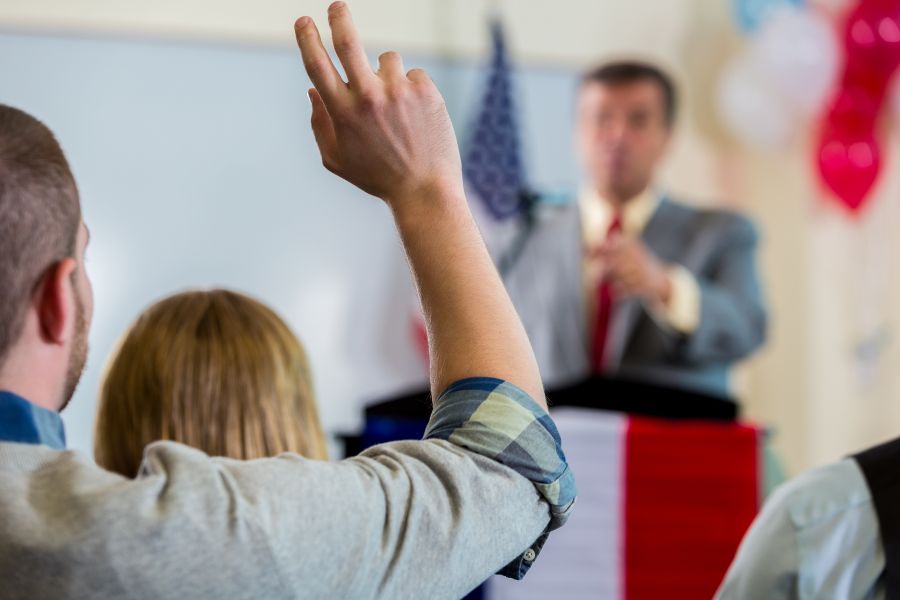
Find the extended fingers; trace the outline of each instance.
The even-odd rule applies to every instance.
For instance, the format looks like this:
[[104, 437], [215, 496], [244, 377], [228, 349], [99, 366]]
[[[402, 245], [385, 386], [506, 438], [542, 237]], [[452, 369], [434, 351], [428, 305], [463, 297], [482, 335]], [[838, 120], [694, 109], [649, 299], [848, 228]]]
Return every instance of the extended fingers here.
[[328, 17], [335, 51], [345, 70], [351, 87], [363, 87], [374, 79], [374, 73], [360, 41], [348, 7], [344, 2], [335, 2], [328, 8]]
[[324, 100], [329, 103], [337, 101], [344, 83], [326, 51], [317, 28], [312, 19], [308, 17], [302, 17], [295, 22], [295, 34], [305, 68], [313, 84], [319, 92]]

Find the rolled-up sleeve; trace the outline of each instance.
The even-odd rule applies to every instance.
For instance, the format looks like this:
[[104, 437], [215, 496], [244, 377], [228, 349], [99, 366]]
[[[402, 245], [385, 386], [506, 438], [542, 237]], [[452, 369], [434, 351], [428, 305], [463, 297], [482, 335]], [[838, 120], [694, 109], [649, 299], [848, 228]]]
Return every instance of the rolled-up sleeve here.
[[560, 527], [566, 522], [573, 508], [576, 495], [575, 479], [566, 461], [558, 431], [549, 414], [525, 392], [511, 383], [491, 378], [470, 378], [452, 384], [439, 398], [425, 433], [425, 439], [442, 439], [500, 463], [530, 480], [549, 506], [551, 518], [546, 531], [528, 550], [499, 573], [514, 578], [521, 578], [530, 567], [550, 531]]

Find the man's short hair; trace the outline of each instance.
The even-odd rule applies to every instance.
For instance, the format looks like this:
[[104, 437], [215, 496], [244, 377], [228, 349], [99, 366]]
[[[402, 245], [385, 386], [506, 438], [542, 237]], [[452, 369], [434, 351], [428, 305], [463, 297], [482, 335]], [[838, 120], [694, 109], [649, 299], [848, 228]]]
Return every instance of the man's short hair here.
[[615, 61], [603, 64], [583, 74], [580, 84], [598, 83], [612, 86], [635, 83], [641, 81], [649, 81], [659, 86], [663, 96], [665, 122], [670, 128], [675, 122], [677, 106], [677, 92], [672, 78], [659, 68], [651, 64], [638, 61]]
[[4, 364], [11, 348], [21, 334], [28, 301], [47, 269], [66, 257], [75, 257], [77, 234], [81, 219], [80, 205], [75, 181], [63, 152], [51, 131], [37, 119], [20, 110], [0, 104], [0, 367]]

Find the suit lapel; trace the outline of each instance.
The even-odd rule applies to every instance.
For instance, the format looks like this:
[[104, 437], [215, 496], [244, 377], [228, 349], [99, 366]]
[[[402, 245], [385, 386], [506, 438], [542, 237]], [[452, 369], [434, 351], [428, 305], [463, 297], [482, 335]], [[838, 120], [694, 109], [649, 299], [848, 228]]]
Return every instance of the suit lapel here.
[[654, 213], [651, 217], [644, 229], [641, 235], [642, 241], [657, 255], [661, 253], [665, 244], [671, 233], [667, 224], [671, 222], [668, 218], [667, 214], [672, 208], [669, 201], [663, 197]]

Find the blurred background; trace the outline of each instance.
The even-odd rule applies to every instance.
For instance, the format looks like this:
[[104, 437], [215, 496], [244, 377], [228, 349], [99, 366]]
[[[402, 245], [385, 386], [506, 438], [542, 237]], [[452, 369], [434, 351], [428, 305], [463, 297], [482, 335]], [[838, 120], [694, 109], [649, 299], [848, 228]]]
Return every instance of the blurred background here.
[[[56, 132], [74, 167], [92, 240], [87, 262], [97, 295], [90, 359], [77, 396], [64, 415], [71, 447], [90, 451], [98, 380], [117, 339], [140, 310], [158, 298], [189, 287], [226, 286], [253, 294], [279, 310], [309, 348], [324, 425], [332, 433], [359, 429], [362, 407], [372, 400], [423, 384], [426, 374], [408, 326], [413, 286], [389, 214], [383, 205], [327, 173], [321, 166], [309, 126], [308, 82], [294, 45], [292, 23], [301, 13], [324, 19], [327, 1], [158, 0], [152, 3], [93, 0], [0, 0], [0, 101], [33, 113]], [[844, 59], [841, 27], [853, 1], [728, 2], [724, 0], [558, 0], [552, 3], [466, 0], [360, 0], [350, 5], [372, 59], [384, 50], [401, 50], [408, 68], [426, 67], [443, 90], [462, 143], [481, 97], [490, 49], [489, 16], [499, 15], [506, 35], [525, 163], [531, 184], [542, 190], [577, 190], [581, 180], [571, 141], [578, 75], [604, 59], [625, 56], [653, 60], [675, 75], [684, 102], [663, 183], [675, 196], [739, 210], [755, 219], [763, 235], [760, 264], [772, 317], [766, 348], [740, 368], [734, 390], [750, 418], [772, 429], [774, 446], [791, 474], [900, 434], [900, 350], [897, 343], [900, 173], [897, 124], [900, 96], [892, 82], [874, 121], [875, 139], [857, 148], [865, 157], [853, 163], [871, 179], [871, 189], [848, 189], [837, 172], [829, 181], [820, 138], [828, 102], [839, 91]], [[782, 12], [759, 12], [769, 4], [783, 4]]]

